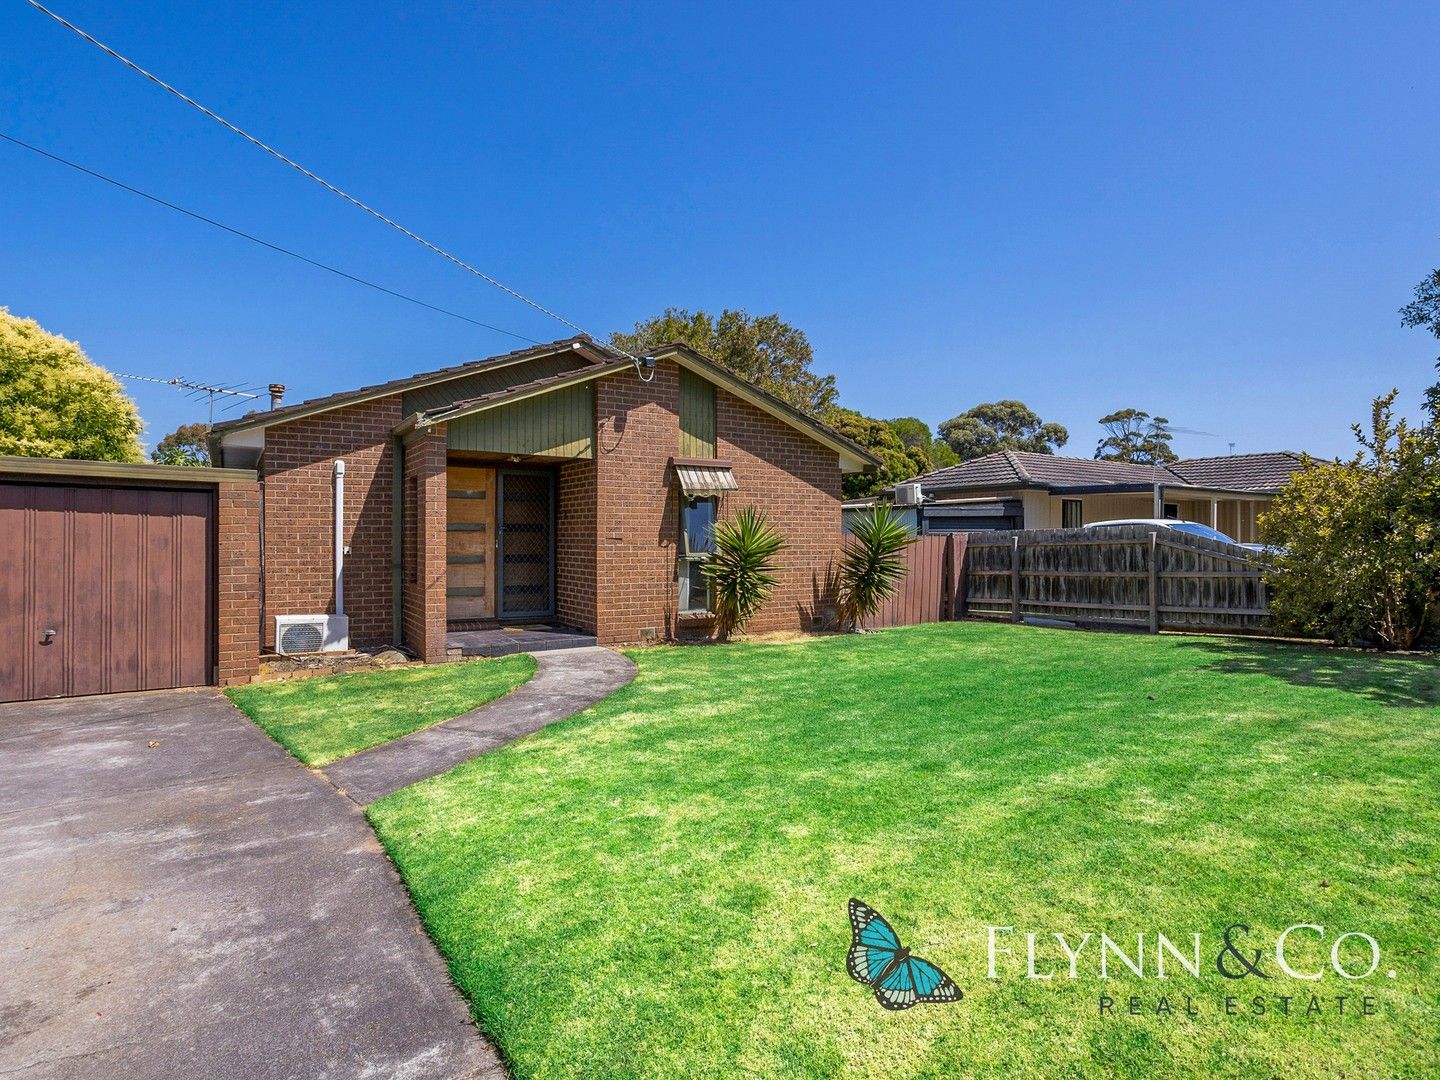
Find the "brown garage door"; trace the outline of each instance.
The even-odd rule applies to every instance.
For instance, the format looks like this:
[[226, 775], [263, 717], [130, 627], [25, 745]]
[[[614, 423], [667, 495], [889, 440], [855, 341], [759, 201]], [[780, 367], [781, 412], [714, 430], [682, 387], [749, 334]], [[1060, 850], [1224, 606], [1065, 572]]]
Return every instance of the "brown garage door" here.
[[212, 628], [214, 624], [213, 494], [209, 491], [0, 483], [0, 701], [202, 685], [213, 681]]

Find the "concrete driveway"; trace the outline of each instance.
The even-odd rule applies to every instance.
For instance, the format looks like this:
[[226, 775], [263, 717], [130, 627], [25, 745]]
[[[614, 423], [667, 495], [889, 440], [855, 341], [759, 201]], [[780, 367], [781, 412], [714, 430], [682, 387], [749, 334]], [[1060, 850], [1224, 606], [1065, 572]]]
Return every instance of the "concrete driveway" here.
[[0, 1077], [385, 1077], [444, 1078], [504, 1076], [494, 1051], [480, 1036], [359, 809], [289, 757], [215, 691], [175, 692], [0, 705]]

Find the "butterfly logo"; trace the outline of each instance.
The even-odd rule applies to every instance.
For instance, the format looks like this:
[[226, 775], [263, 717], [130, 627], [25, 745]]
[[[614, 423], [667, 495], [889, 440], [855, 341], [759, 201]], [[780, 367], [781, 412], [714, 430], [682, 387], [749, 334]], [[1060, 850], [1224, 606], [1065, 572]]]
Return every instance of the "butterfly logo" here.
[[853, 979], [872, 988], [880, 1005], [888, 1010], [905, 1010], [921, 1003], [946, 1003], [960, 1000], [964, 994], [949, 977], [935, 965], [914, 955], [903, 945], [889, 923], [876, 911], [853, 897], [848, 904], [853, 939], [847, 957], [847, 971]]

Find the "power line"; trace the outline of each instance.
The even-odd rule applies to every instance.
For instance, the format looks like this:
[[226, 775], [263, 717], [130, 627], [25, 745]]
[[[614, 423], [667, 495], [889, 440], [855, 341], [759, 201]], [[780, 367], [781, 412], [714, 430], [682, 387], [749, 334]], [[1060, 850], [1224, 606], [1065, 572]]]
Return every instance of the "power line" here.
[[469, 317], [460, 313], [435, 305], [355, 275], [191, 210], [4, 133], [0, 131], [0, 139], [166, 208], [278, 253], [285, 255], [353, 282], [427, 309], [533, 344], [542, 344], [534, 339]]
[[[373, 217], [478, 278], [547, 316], [588, 337], [593, 337], [584, 328], [483, 272], [402, 225], [326, 180], [219, 115], [35, 0], [26, 0], [32, 7], [101, 50], [124, 65], [274, 158]], [[640, 359], [612, 344], [612, 347], [635, 362], [638, 370], [641, 365]]]

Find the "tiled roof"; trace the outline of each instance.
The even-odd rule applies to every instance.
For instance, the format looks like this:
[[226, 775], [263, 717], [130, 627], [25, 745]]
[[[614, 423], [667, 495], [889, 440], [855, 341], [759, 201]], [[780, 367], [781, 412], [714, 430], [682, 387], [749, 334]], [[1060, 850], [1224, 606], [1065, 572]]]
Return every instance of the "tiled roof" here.
[[1278, 491], [1301, 466], [1303, 455], [1290, 451], [1281, 451], [1186, 459], [1175, 463], [1170, 469], [1193, 485], [1233, 490]]
[[1003, 487], [1057, 489], [1112, 485], [1129, 487], [1154, 485], [1157, 481], [1168, 486], [1190, 486], [1242, 491], [1277, 491], [1300, 465], [1301, 456], [1290, 451], [1187, 459], [1165, 467], [1016, 451], [1002, 451], [935, 471], [915, 479], [929, 492]]
[[578, 336], [465, 363], [320, 397], [273, 409], [252, 411], [238, 418], [215, 425], [213, 431], [217, 435], [231, 430], [277, 423], [303, 415], [308, 415], [353, 403], [402, 392], [422, 384], [464, 376], [485, 368], [510, 364], [568, 349], [584, 348], [594, 353], [593, 362], [601, 362], [602, 350], [586, 337]]
[[1168, 484], [1185, 483], [1180, 477], [1164, 468], [1157, 470], [1153, 466], [1016, 451], [1001, 451], [939, 470], [916, 479], [927, 489], [985, 488], [1006, 486], [1048, 488], [1116, 484], [1154, 484], [1158, 470], [1161, 481]]

